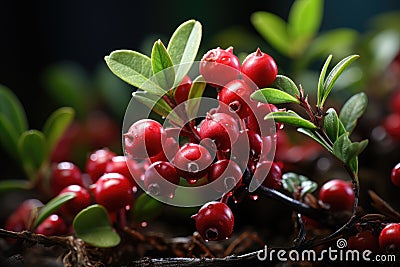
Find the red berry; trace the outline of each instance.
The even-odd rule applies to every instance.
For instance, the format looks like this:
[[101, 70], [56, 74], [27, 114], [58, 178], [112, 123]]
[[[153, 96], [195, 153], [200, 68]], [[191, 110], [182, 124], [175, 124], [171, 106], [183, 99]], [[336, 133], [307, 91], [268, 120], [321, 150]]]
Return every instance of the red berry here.
[[274, 134], [277, 128], [279, 129], [281, 126], [280, 122], [276, 125], [270, 121], [268, 120], [264, 120], [264, 117], [271, 112], [279, 111], [278, 110], [278, 109], [275, 105], [271, 104], [263, 103], [260, 102], [255, 105], [252, 105], [251, 110], [252, 111], [250, 115], [247, 119], [246, 125], [248, 129], [249, 129], [256, 132], [262, 136], [268, 136]]
[[400, 249], [400, 224], [398, 223], [393, 223], [386, 225], [382, 230], [379, 236], [379, 244], [381, 249], [385, 251], [391, 251], [398, 252]]
[[176, 87], [174, 95], [175, 100], [177, 104], [180, 104], [188, 100], [188, 96], [191, 88], [192, 82], [189, 76], [186, 75], [178, 86]]
[[124, 207], [133, 203], [133, 193], [132, 186], [129, 180], [124, 176], [120, 174], [116, 173], [107, 173], [100, 177], [94, 186], [93, 191], [95, 198], [97, 203], [105, 207], [110, 212], [118, 210]]
[[82, 174], [79, 168], [74, 164], [70, 162], [61, 162], [53, 166], [50, 178], [50, 184], [53, 195], [57, 195], [61, 190], [68, 186], [73, 184], [83, 186]]
[[52, 214], [47, 218], [35, 229], [35, 233], [40, 234], [47, 235], [45, 236], [59, 235], [63, 235], [68, 233], [68, 229], [66, 224], [64, 220], [59, 216], [55, 214]]
[[163, 145], [163, 149], [156, 155], [149, 158], [150, 162], [153, 163], [159, 161], [169, 161], [173, 159], [179, 149], [179, 145], [175, 139], [171, 137], [170, 137], [166, 139], [164, 144]]
[[258, 181], [262, 181], [262, 185], [269, 188], [274, 189], [279, 189], [281, 185], [282, 175], [282, 171], [280, 167], [277, 163], [269, 161], [264, 161], [257, 164], [254, 174], [254, 178], [258, 180]]
[[199, 233], [206, 241], [211, 240], [213, 241], [226, 239], [231, 237], [233, 231], [234, 223], [234, 218], [233, 214], [231, 210], [225, 203], [217, 202], [213, 202], [205, 203], [200, 209], [197, 214], [192, 216], [196, 223], [196, 228]]
[[394, 95], [391, 99], [390, 104], [391, 110], [395, 113], [400, 114], [400, 88], [398, 88], [398, 89]]
[[109, 161], [108, 162], [105, 168], [104, 173], [118, 173], [124, 176], [129, 179], [132, 185], [132, 186], [136, 186], [136, 183], [131, 173], [130, 168], [134, 169], [138, 167], [135, 165], [139, 164], [134, 160], [124, 156], [115, 156]]
[[209, 152], [204, 146], [197, 144], [192, 143], [188, 143], [182, 146], [173, 159], [173, 163], [176, 168], [179, 175], [184, 178], [190, 182], [194, 182], [199, 179], [206, 175], [211, 164], [213, 160], [212, 156]]
[[250, 96], [254, 90], [246, 83], [242, 80], [233, 80], [225, 85], [218, 93], [218, 100], [228, 106], [232, 112], [234, 112], [242, 119], [250, 115], [251, 111], [250, 106], [251, 101]]
[[42, 202], [36, 199], [27, 199], [19, 205], [17, 209], [8, 217], [5, 223], [4, 227], [6, 230], [18, 232], [24, 230], [28, 230], [32, 224], [34, 217], [33, 215], [32, 217], [32, 211], [38, 208], [43, 206]]
[[349, 182], [337, 179], [326, 182], [321, 188], [319, 194], [319, 198], [323, 203], [328, 205], [330, 210], [335, 211], [341, 211], [350, 210], [353, 208], [354, 200], [354, 192], [351, 183]]
[[211, 115], [209, 113], [201, 124], [199, 133], [202, 140], [203, 139], [209, 138], [214, 141], [218, 149], [227, 150], [231, 148], [231, 144], [235, 143], [239, 135], [239, 127], [237, 121], [231, 116], [227, 114], [223, 113], [215, 113]]
[[97, 181], [99, 177], [103, 175], [105, 173], [105, 169], [108, 163], [112, 158], [116, 156], [116, 154], [108, 149], [107, 148], [103, 148], [95, 151], [91, 153], [86, 162], [86, 172], [91, 178], [93, 183]]
[[180, 178], [175, 168], [171, 163], [164, 161], [159, 161], [150, 165], [146, 170], [144, 176], [144, 187], [150, 194], [158, 196], [164, 196], [173, 197], [176, 187], [180, 182]]
[[366, 230], [356, 234], [355, 236], [351, 236], [348, 240], [348, 243], [347, 248], [350, 250], [357, 250], [361, 252], [362, 251], [369, 250], [373, 252], [377, 252], [379, 251], [379, 247], [378, 238], [370, 231]]
[[233, 49], [234, 48], [230, 47], [225, 50], [218, 47], [209, 51], [205, 54], [201, 60], [199, 67], [200, 74], [203, 76], [206, 82], [213, 85], [213, 86], [220, 87], [232, 80], [236, 79], [239, 75], [240, 71], [240, 63], [237, 57], [233, 53]]
[[83, 126], [85, 141], [85, 143], [90, 145], [92, 147], [111, 146], [116, 144], [120, 137], [120, 131], [119, 126], [110, 116], [105, 113], [101, 111], [93, 111], [95, 112], [90, 112], [85, 121]]
[[399, 163], [392, 169], [391, 176], [392, 183], [398, 187], [400, 187], [400, 163]]
[[270, 86], [276, 78], [278, 71], [277, 65], [272, 57], [265, 53], [263, 53], [258, 47], [257, 51], [250, 54], [244, 60], [241, 68], [241, 72], [245, 75], [243, 79], [249, 78], [260, 88], [264, 88]]
[[236, 162], [226, 159], [218, 160], [218, 161], [211, 165], [209, 172], [208, 179], [210, 183], [216, 181], [216, 186], [212, 186], [219, 192], [225, 192], [234, 188], [234, 187], [240, 180], [244, 172], [239, 166]]
[[387, 133], [393, 138], [397, 140], [400, 140], [400, 114], [394, 113], [391, 114], [384, 119], [383, 125]]
[[61, 190], [60, 195], [64, 193], [75, 193], [76, 197], [72, 199], [67, 202], [61, 207], [61, 211], [62, 211], [72, 217], [79, 213], [81, 210], [87, 207], [91, 204], [91, 197], [88, 191], [84, 188], [78, 185], [71, 185]]
[[166, 137], [166, 133], [162, 125], [156, 121], [149, 119], [142, 119], [132, 124], [128, 131], [124, 136], [125, 149], [127, 154], [133, 158], [142, 159], [154, 156], [158, 154], [162, 149], [162, 143], [165, 142]]

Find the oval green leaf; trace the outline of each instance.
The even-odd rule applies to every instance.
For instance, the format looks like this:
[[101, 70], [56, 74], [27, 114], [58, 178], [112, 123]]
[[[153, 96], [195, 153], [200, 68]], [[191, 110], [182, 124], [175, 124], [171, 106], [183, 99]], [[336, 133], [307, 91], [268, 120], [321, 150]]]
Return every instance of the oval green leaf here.
[[287, 93], [295, 98], [299, 96], [300, 94], [298, 87], [296, 85], [290, 78], [283, 75], [277, 75], [275, 80], [271, 85], [272, 88], [276, 88], [282, 91]]
[[19, 100], [10, 89], [0, 84], [0, 114], [7, 120], [18, 135], [27, 130], [28, 126], [25, 112]]
[[23, 165], [25, 171], [32, 180], [36, 177], [36, 173], [44, 162], [46, 158], [46, 146], [45, 137], [43, 133], [39, 131], [35, 130], [30, 130], [23, 133], [20, 137], [18, 141], [18, 148], [19, 156]]
[[93, 246], [101, 248], [115, 247], [120, 243], [121, 239], [119, 235], [115, 231], [112, 227], [108, 215], [107, 211], [102, 205], [95, 204], [84, 209], [77, 214], [73, 222], [73, 226], [77, 237], [80, 238], [87, 243]]
[[135, 202], [135, 204], [131, 212], [135, 221], [140, 223], [140, 222], [152, 220], [154, 219], [161, 214], [163, 208], [163, 204], [152, 197], [145, 193], [143, 193], [143, 194], [139, 196]]
[[339, 116], [340, 120], [343, 124], [346, 130], [350, 133], [353, 131], [356, 126], [358, 119], [362, 116], [366, 109], [368, 101], [367, 95], [363, 92], [362, 92], [353, 96], [345, 103], [340, 112]]
[[309, 121], [304, 119], [294, 112], [289, 110], [290, 111], [282, 111], [272, 112], [266, 115], [264, 119], [266, 120], [268, 119], [272, 119], [276, 121], [274, 122], [280, 122], [285, 124], [289, 124], [294, 126], [309, 129], [317, 129], [317, 127], [313, 123]]
[[268, 103], [272, 104], [293, 103], [299, 103], [299, 100], [291, 95], [287, 93], [277, 89], [271, 88], [264, 88], [256, 91], [251, 95], [251, 98], [260, 102]]
[[18, 139], [19, 135], [16, 130], [9, 121], [3, 114], [0, 114], [0, 144], [3, 149], [11, 156], [15, 159], [17, 160], [18, 158], [18, 153], [15, 152], [18, 151]]
[[329, 55], [324, 64], [320, 73], [318, 82], [317, 93], [317, 106], [321, 108], [322, 110], [323, 103], [322, 105], [323, 93], [324, 88], [323, 86], [325, 79], [326, 73], [329, 65], [332, 59], [332, 55]]
[[175, 72], [173, 66], [172, 60], [169, 55], [164, 45], [161, 40], [157, 40], [154, 44], [152, 49], [151, 58], [152, 69], [155, 77], [158, 84], [167, 91], [173, 87], [175, 79]]
[[335, 142], [339, 135], [339, 119], [337, 114], [334, 108], [329, 108], [331, 109], [328, 109], [324, 118], [324, 129], [329, 138], [332, 142], [333, 143]]

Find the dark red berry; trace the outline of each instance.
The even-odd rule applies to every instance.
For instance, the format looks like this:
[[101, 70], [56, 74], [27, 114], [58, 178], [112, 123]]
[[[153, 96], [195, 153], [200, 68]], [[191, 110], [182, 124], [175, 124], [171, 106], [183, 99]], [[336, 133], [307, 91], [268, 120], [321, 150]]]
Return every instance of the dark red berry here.
[[27, 199], [19, 205], [17, 209], [8, 217], [5, 223], [4, 227], [6, 230], [18, 232], [24, 230], [29, 230], [33, 222], [34, 217], [32, 213], [34, 210], [39, 208], [43, 206], [42, 202], [36, 199]]
[[398, 223], [393, 223], [386, 225], [382, 230], [379, 236], [379, 243], [380, 247], [383, 251], [392, 252], [398, 252], [400, 249], [400, 224]]
[[374, 235], [371, 231], [366, 230], [361, 232], [360, 232], [353, 236], [352, 236], [348, 239], [348, 243], [347, 248], [350, 250], [357, 250], [361, 252], [367, 250], [369, 250], [375, 253], [379, 251], [379, 246], [378, 237]]
[[263, 103], [260, 102], [255, 105], [251, 105], [251, 113], [247, 119], [246, 125], [248, 130], [249, 129], [256, 132], [262, 136], [267, 136], [272, 135], [276, 132], [276, 128], [280, 129], [281, 125], [280, 122], [276, 125], [269, 120], [264, 120], [264, 117], [271, 112], [279, 111], [278, 110], [278, 109], [275, 105], [271, 104]]
[[202, 206], [198, 212], [198, 213], [192, 216], [196, 223], [196, 228], [200, 235], [207, 241], [211, 240], [212, 241], [228, 239], [232, 235], [234, 224], [234, 218], [233, 214], [231, 210], [225, 203], [218, 202], [209, 202]]
[[392, 183], [398, 187], [400, 187], [400, 163], [399, 163], [392, 169], [391, 176]]
[[100, 111], [95, 111], [89, 113], [83, 125], [84, 134], [85, 140], [85, 144], [89, 144], [91, 147], [112, 146], [120, 143], [116, 143], [119, 139], [121, 134], [118, 123], [114, 120], [108, 115], [104, 112]]
[[392, 112], [399, 114], [400, 114], [400, 88], [398, 88], [396, 92], [391, 99], [390, 104], [390, 105]]
[[269, 55], [262, 52], [258, 47], [257, 51], [252, 53], [247, 56], [243, 62], [241, 69], [242, 74], [244, 74], [244, 79], [248, 78], [252, 80], [259, 88], [264, 88], [269, 86], [276, 78], [278, 71], [277, 66], [273, 58]]
[[173, 159], [179, 149], [179, 145], [177, 141], [174, 138], [170, 137], [168, 138], [167, 138], [163, 144], [163, 149], [156, 155], [149, 158], [150, 162], [153, 163], [159, 161], [169, 161]]
[[227, 150], [231, 148], [231, 144], [235, 143], [239, 135], [239, 128], [238, 123], [233, 117], [228, 114], [224, 113], [216, 113], [212, 115], [208, 114], [205, 119], [202, 123], [200, 127], [199, 133], [202, 140], [207, 138], [212, 139], [215, 143], [218, 149]]
[[234, 188], [235, 185], [240, 181], [244, 171], [243, 171], [236, 162], [226, 159], [222, 159], [224, 160], [219, 160], [211, 165], [209, 172], [208, 179], [209, 183], [216, 181], [215, 186], [213, 186], [217, 192], [225, 192]]
[[199, 179], [206, 175], [210, 166], [213, 161], [213, 159], [210, 153], [204, 146], [197, 144], [192, 143], [188, 143], [182, 146], [173, 159], [173, 163], [176, 168], [179, 175], [184, 178], [190, 182], [194, 182]]
[[[136, 186], [136, 181], [135, 181], [133, 176], [131, 173], [130, 168], [132, 169], [137, 168], [135, 165], [139, 164], [134, 160], [124, 156], [115, 156], [108, 162], [105, 168], [104, 173], [118, 173], [124, 176], [129, 179], [132, 185], [132, 186]], [[129, 165], [130, 167], [127, 166]]]
[[209, 51], [205, 54], [201, 60], [199, 67], [200, 74], [204, 77], [205, 81], [213, 86], [220, 87], [232, 80], [236, 79], [240, 73], [240, 63], [237, 57], [233, 53], [233, 49], [234, 48], [230, 47], [225, 50], [218, 47]]
[[79, 168], [74, 164], [70, 162], [60, 162], [60, 163], [53, 165], [51, 174], [50, 179], [50, 184], [53, 195], [57, 195], [61, 190], [68, 186], [73, 184], [83, 186], [82, 174]]
[[192, 82], [189, 76], [186, 75], [178, 86], [176, 87], [174, 95], [175, 100], [177, 104], [180, 104], [188, 100], [188, 96], [191, 88]]
[[387, 133], [393, 138], [397, 140], [400, 140], [400, 114], [394, 113], [392, 113], [386, 117], [383, 123], [383, 125]]
[[62, 190], [59, 195], [66, 193], [74, 193], [76, 196], [72, 199], [65, 203], [60, 209], [63, 213], [70, 215], [72, 217], [79, 213], [81, 210], [87, 207], [91, 204], [91, 197], [89, 193], [85, 188], [78, 185], [70, 185]]
[[241, 119], [245, 118], [251, 114], [251, 108], [250, 110], [251, 101], [250, 96], [254, 90], [247, 83], [242, 80], [233, 80], [225, 85], [218, 93], [218, 100], [228, 106], [231, 112], [235, 112]]
[[352, 210], [354, 202], [354, 192], [351, 183], [349, 182], [337, 179], [326, 182], [321, 188], [319, 194], [319, 198], [324, 204], [328, 205], [328, 208], [333, 211], [339, 211]]
[[66, 224], [64, 220], [59, 216], [55, 214], [52, 214], [47, 218], [35, 229], [35, 233], [40, 234], [47, 235], [45, 236], [59, 235], [63, 235], [68, 233], [68, 229]]
[[261, 182], [262, 180], [262, 185], [269, 188], [274, 189], [279, 189], [281, 186], [282, 175], [282, 171], [280, 167], [277, 163], [269, 161], [263, 161], [259, 163], [256, 166], [254, 174], [254, 178]]
[[179, 185], [180, 177], [177, 172], [175, 168], [171, 163], [164, 161], [159, 161], [150, 165], [146, 170], [144, 176], [144, 186], [146, 191], [153, 195], [160, 196], [165, 196], [172, 197], [174, 194], [177, 185]]
[[106, 148], [102, 148], [104, 149], [99, 149], [90, 154], [86, 162], [86, 167], [85, 165], [86, 172], [91, 178], [93, 183], [95, 183], [98, 179], [101, 176], [105, 173], [105, 169], [108, 163], [112, 158], [116, 156], [116, 154], [108, 149]]
[[149, 119], [142, 119], [132, 124], [128, 131], [124, 136], [125, 150], [128, 155], [133, 158], [142, 159], [154, 156], [158, 154], [162, 149], [162, 143], [165, 142], [166, 137], [166, 133], [162, 125], [156, 121]]
[[133, 193], [132, 186], [129, 180], [124, 176], [118, 173], [107, 173], [100, 177], [93, 187], [93, 191], [96, 202], [101, 205], [105, 207], [110, 212], [118, 210], [124, 207], [133, 203]]

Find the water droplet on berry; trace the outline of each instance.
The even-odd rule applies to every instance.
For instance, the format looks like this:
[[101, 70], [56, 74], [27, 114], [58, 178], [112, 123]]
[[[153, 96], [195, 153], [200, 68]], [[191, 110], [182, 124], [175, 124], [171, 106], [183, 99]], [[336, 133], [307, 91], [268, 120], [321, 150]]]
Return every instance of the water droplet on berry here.
[[198, 164], [195, 162], [191, 162], [189, 163], [188, 164], [188, 171], [195, 173], [199, 171], [199, 169], [200, 169]]
[[188, 180], [187, 180], [189, 184], [193, 185], [194, 184], [198, 181], [194, 179], [190, 179]]
[[234, 178], [235, 177], [226, 177], [224, 180], [224, 184], [226, 189], [230, 190], [231, 189], [235, 186], [236, 182]]
[[148, 192], [152, 195], [156, 195], [156, 196], [160, 194], [160, 187], [157, 183], [153, 183], [149, 185], [148, 188]]
[[174, 196], [174, 193], [172, 193], [168, 196], [170, 199], [174, 198], [175, 194]]
[[148, 222], [144, 221], [143, 220], [140, 224], [140, 226], [144, 228], [148, 226]]
[[210, 228], [206, 230], [205, 235], [206, 239], [209, 240], [214, 240], [218, 239], [218, 230], [215, 228]]
[[131, 209], [131, 205], [127, 205], [126, 207], [125, 205], [125, 210], [128, 211]]
[[240, 102], [238, 101], [234, 101], [230, 103], [229, 104], [229, 111], [233, 113], [235, 113], [240, 110], [241, 106]]
[[255, 201], [256, 200], [258, 199], [258, 195], [251, 195], [250, 198]]

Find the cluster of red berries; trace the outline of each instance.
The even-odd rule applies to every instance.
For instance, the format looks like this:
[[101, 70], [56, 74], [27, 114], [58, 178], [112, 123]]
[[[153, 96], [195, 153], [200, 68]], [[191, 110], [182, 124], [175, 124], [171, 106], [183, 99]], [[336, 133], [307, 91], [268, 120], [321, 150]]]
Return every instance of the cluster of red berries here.
[[[124, 156], [119, 156], [108, 149], [99, 149], [90, 154], [87, 160], [85, 168], [86, 173], [82, 173], [80, 169], [72, 162], [63, 162], [55, 163], [52, 167], [48, 182], [51, 196], [61, 195], [65, 193], [74, 193], [75, 197], [62, 205], [58, 210], [56, 214], [52, 214], [35, 229], [35, 232], [46, 235], [61, 235], [66, 234], [71, 231], [70, 224], [75, 216], [83, 209], [95, 203], [97, 203], [105, 207], [109, 213], [110, 218], [116, 218], [117, 211], [129, 208], [134, 202], [134, 192], [136, 192], [136, 185], [132, 175], [140, 175], [143, 171], [136, 161], [129, 159]], [[5, 229], [14, 231], [31, 230], [36, 208], [43, 206], [42, 202], [36, 199], [31, 199], [22, 203], [17, 210], [12, 213], [6, 222]]]
[[[281, 185], [282, 170], [280, 165], [270, 159], [276, 137], [275, 125], [264, 121], [265, 114], [278, 109], [273, 105], [255, 102], [250, 99], [251, 94], [257, 89], [266, 87], [274, 81], [277, 75], [277, 66], [272, 57], [258, 50], [247, 57], [241, 65], [238, 59], [233, 53], [233, 47], [226, 49], [217, 48], [209, 51], [203, 56], [199, 66], [200, 73], [209, 85], [216, 88], [218, 95], [219, 107], [210, 111], [204, 119], [196, 126], [191, 122], [184, 126], [177, 137], [171, 135], [171, 128], [165, 128], [159, 122], [149, 119], [142, 119], [132, 124], [124, 137], [124, 146], [127, 157], [136, 160], [141, 160], [150, 164], [137, 182], [146, 191], [153, 195], [157, 196], [173, 198], [177, 187], [183, 178], [188, 184], [197, 185], [209, 183], [214, 183], [213, 189], [217, 192], [225, 193], [243, 184], [242, 178], [247, 168], [252, 174], [254, 178], [263, 181], [263, 185], [277, 190]], [[227, 238], [231, 235], [233, 228], [233, 216], [228, 206], [220, 202], [211, 202], [205, 204], [194, 217], [197, 229], [206, 240], [218, 240]], [[191, 80], [187, 75], [174, 92], [163, 97], [174, 108], [187, 100], [191, 86]], [[182, 142], [182, 137], [186, 138], [187, 142]]]

